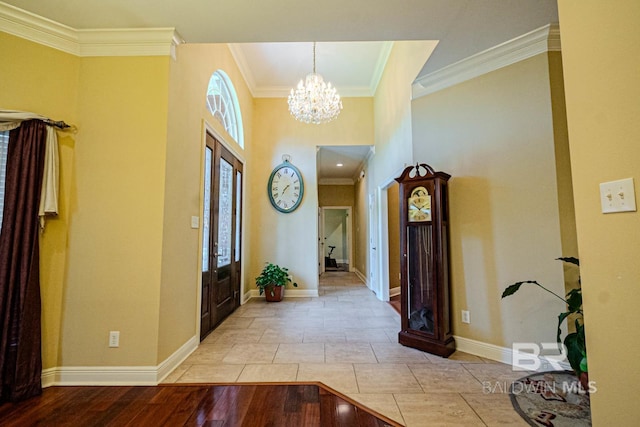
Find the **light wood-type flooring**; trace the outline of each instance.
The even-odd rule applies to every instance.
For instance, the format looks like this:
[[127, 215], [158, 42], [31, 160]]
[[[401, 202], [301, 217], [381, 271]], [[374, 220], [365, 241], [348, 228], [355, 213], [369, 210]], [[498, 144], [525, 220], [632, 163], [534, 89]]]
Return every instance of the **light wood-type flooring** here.
[[321, 277], [318, 298], [288, 298], [278, 303], [267, 303], [261, 299], [253, 299], [238, 309], [201, 343], [198, 349], [165, 379], [165, 383], [321, 382], [369, 408], [406, 426], [460, 425], [477, 426], [509, 425], [527, 426], [512, 407], [507, 390], [510, 383], [526, 375], [522, 372], [514, 372], [510, 366], [468, 354], [457, 352], [447, 359], [402, 346], [397, 341], [397, 334], [400, 329], [400, 317], [390, 304], [380, 301], [352, 272], [326, 272]]

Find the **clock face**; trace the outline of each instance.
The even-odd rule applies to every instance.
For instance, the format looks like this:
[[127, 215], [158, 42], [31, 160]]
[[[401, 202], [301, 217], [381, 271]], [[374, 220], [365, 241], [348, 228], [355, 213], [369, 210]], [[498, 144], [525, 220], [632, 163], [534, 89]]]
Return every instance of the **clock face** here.
[[421, 186], [413, 189], [408, 200], [408, 219], [410, 222], [423, 221], [431, 221], [431, 197], [426, 188]]
[[294, 211], [298, 207], [302, 200], [304, 189], [302, 177], [297, 168], [287, 161], [274, 168], [268, 182], [268, 193], [270, 201], [276, 210], [284, 213], [288, 213]]

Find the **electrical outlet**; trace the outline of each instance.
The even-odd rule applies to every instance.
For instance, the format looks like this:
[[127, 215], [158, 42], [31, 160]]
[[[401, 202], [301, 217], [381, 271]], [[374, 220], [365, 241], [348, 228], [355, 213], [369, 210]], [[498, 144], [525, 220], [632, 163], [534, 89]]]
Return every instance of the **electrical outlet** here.
[[462, 315], [462, 323], [470, 324], [470, 315], [469, 311], [465, 310], [463, 310], [461, 311]]
[[109, 338], [109, 347], [114, 348], [120, 347], [119, 346], [119, 338], [120, 332], [118, 331], [110, 331]]

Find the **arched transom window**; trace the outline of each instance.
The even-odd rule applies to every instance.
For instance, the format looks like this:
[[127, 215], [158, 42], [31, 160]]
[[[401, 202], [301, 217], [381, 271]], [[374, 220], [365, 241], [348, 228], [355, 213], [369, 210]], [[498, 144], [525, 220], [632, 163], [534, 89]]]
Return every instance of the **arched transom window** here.
[[244, 147], [242, 124], [241, 116], [238, 99], [233, 85], [225, 72], [221, 70], [217, 70], [212, 75], [209, 82], [206, 99], [208, 109], [215, 118], [223, 125], [225, 129], [235, 140], [241, 147]]

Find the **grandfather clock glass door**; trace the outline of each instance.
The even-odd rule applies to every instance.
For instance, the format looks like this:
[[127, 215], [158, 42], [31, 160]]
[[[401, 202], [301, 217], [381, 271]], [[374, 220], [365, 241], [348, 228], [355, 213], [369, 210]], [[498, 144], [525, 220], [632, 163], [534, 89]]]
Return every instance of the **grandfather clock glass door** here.
[[399, 334], [399, 343], [445, 357], [449, 356], [456, 348], [451, 328], [449, 288], [448, 225], [447, 183], [450, 176], [443, 172], [436, 172], [427, 164], [419, 164], [405, 169], [400, 177], [396, 179], [399, 184], [400, 208], [401, 270], [401, 301], [402, 329]]
[[241, 206], [242, 164], [221, 143], [211, 136], [207, 134], [207, 145], [205, 149], [205, 175], [204, 190], [202, 283], [201, 324], [201, 340], [240, 305], [240, 264]]

